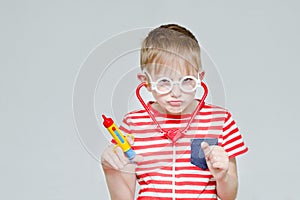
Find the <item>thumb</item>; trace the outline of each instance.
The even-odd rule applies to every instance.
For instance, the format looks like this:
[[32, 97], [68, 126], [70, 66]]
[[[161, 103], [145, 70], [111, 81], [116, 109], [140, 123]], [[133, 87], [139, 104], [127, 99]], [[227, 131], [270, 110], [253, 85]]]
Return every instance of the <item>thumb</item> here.
[[131, 134], [127, 134], [126, 137], [127, 140], [130, 145], [133, 145], [134, 141], [134, 136]]
[[211, 148], [207, 142], [202, 142], [201, 145], [201, 147], [204, 153], [205, 157], [208, 157], [211, 151]]

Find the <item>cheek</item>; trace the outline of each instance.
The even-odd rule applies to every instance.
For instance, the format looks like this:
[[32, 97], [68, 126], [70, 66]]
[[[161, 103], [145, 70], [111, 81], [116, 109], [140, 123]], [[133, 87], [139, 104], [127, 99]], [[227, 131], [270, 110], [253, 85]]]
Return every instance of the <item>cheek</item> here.
[[158, 101], [160, 101], [164, 99], [167, 95], [168, 94], [160, 94], [154, 91], [155, 92], [152, 92], [153, 97]]
[[195, 99], [196, 92], [192, 93], [185, 93], [185, 96], [184, 97], [187, 101]]

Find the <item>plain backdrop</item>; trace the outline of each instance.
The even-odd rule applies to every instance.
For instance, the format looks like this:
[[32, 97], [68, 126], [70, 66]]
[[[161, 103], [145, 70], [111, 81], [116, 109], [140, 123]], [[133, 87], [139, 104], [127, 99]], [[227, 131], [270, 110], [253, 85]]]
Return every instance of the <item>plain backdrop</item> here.
[[[226, 95], [226, 106], [232, 113], [244, 137], [245, 142], [249, 148], [249, 152], [238, 158], [239, 176], [240, 184], [238, 198], [243, 200], [270, 199], [298, 199], [299, 161], [300, 151], [298, 147], [300, 118], [297, 114], [300, 110], [299, 75], [300, 18], [298, 1], [259, 0], [245, 1], [230, 0], [224, 1], [176, 1], [172, 0], [132, 1], [34, 0], [21, 0], [7, 1], [1, 0], [0, 5], [0, 116], [0, 199], [53, 200], [109, 199], [102, 170], [99, 164], [87, 150], [77, 134], [72, 107], [72, 94], [75, 80], [82, 64], [97, 45], [118, 33], [142, 27], [155, 27], [163, 23], [177, 23], [185, 26], [193, 32], [215, 62], [222, 77]], [[99, 141], [102, 150], [106, 143]]]

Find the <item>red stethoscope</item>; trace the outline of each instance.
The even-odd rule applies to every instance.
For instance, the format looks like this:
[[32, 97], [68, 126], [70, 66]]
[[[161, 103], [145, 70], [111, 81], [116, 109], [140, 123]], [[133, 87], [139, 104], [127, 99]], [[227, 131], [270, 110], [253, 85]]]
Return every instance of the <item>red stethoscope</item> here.
[[169, 139], [174, 143], [180, 138], [184, 136], [185, 132], [187, 131], [198, 112], [199, 112], [204, 105], [205, 102], [204, 101], [206, 98], [208, 93], [208, 89], [206, 85], [206, 84], [201, 81], [201, 86], [203, 87], [204, 91], [203, 95], [201, 99], [196, 108], [192, 114], [192, 116], [188, 122], [188, 123], [185, 128], [181, 129], [176, 128], [167, 130], [163, 129], [155, 118], [154, 114], [151, 111], [142, 98], [140, 94], [140, 92], [141, 88], [145, 86], [146, 88], [149, 84], [146, 82], [142, 82], [141, 85], [140, 83], [136, 89], [136, 95], [138, 99], [147, 112], [154, 123], [156, 123], [158, 129], [163, 133], [164, 133], [164, 136]]

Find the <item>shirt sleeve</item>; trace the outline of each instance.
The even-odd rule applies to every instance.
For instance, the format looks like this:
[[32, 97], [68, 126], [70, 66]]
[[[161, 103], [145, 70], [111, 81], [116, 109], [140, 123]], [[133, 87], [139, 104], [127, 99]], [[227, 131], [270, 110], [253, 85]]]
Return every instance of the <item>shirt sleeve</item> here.
[[235, 122], [232, 118], [231, 114], [228, 111], [226, 114], [225, 121], [223, 127], [223, 132], [222, 139], [223, 137], [222, 145], [225, 150], [228, 154], [229, 158], [232, 158], [245, 153], [249, 150], [248, 149], [245, 144], [241, 134]]
[[123, 119], [121, 124], [119, 128], [123, 133], [124, 135], [131, 134], [130, 122], [129, 122], [130, 120], [127, 114]]

